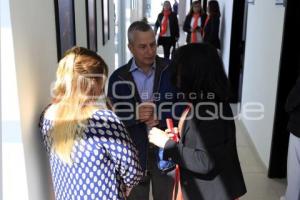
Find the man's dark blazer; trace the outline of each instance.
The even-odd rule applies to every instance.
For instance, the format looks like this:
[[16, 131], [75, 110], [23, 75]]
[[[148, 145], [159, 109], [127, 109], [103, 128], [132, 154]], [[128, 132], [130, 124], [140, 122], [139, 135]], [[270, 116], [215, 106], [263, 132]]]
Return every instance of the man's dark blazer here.
[[[147, 128], [146, 124], [139, 121], [136, 114], [137, 105], [142, 102], [140, 97], [132, 75], [130, 71], [132, 60], [132, 58], [127, 64], [121, 67], [114, 71], [109, 80], [108, 89], [108, 96], [114, 106], [116, 114], [117, 114], [125, 125], [129, 133], [139, 152], [139, 156], [142, 168], [147, 170], [147, 154], [149, 142], [148, 141]], [[173, 118], [172, 113], [168, 111], [160, 112], [162, 110], [172, 110], [172, 106], [176, 101], [176, 95], [172, 95], [172, 98], [163, 94], [176, 94], [176, 89], [172, 86], [171, 81], [171, 74], [169, 66], [168, 68], [169, 61], [168, 61], [157, 56], [156, 59], [156, 65], [154, 81], [153, 93], [158, 94], [154, 101], [157, 106], [155, 107], [158, 109], [162, 102], [167, 102], [165, 106], [162, 107], [162, 109], [156, 111], [161, 113], [161, 117], [159, 120], [159, 125], [158, 127], [164, 130], [166, 127], [165, 118]], [[178, 116], [181, 114], [179, 109], [175, 109]], [[117, 82], [120, 84], [114, 85], [117, 87], [112, 86]]]

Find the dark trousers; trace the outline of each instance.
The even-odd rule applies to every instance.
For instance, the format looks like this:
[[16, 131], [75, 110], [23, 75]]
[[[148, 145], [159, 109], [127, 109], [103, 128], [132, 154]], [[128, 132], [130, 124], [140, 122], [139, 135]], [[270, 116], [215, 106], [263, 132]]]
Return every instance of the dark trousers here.
[[155, 156], [156, 154], [153, 148], [149, 149], [148, 157], [148, 161], [147, 165], [149, 170], [147, 174], [137, 186], [133, 188], [128, 199], [129, 200], [149, 200], [150, 186], [151, 183], [152, 189], [153, 200], [172, 200], [173, 187], [174, 185], [175, 170], [165, 173], [162, 172], [158, 169]]
[[172, 46], [174, 51], [175, 46], [175, 43], [173, 38], [171, 37], [159, 37], [158, 44], [158, 45], [162, 45], [164, 54], [164, 58], [170, 59], [170, 52]]

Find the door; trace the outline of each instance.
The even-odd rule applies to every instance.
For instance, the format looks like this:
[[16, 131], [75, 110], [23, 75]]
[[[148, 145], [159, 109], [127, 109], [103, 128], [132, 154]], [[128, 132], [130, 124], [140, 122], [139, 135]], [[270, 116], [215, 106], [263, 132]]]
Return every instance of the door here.
[[233, 92], [230, 102], [235, 103], [241, 102], [241, 95], [243, 68], [245, 48], [245, 35], [246, 31], [244, 27], [246, 27], [246, 22], [247, 12], [245, 12], [247, 4], [245, 4], [245, 0], [239, 1], [241, 0], [234, 0], [233, 5], [232, 25], [231, 38], [230, 50], [229, 65], [229, 72], [228, 77], [231, 84], [232, 94]]
[[270, 161], [268, 176], [271, 178], [282, 178], [286, 177], [286, 171], [287, 155], [289, 134], [286, 129], [288, 120], [288, 116], [284, 109], [285, 102], [288, 95], [291, 89], [294, 85], [298, 75], [300, 71], [299, 67], [300, 63], [300, 51], [299, 47], [300, 41], [300, 12], [299, 14], [300, 6], [300, 1], [288, 1], [286, 6], [283, 39], [281, 55], [279, 76], [279, 80], [278, 84], [276, 106], [274, 123], [273, 130], [273, 134], [271, 150]]

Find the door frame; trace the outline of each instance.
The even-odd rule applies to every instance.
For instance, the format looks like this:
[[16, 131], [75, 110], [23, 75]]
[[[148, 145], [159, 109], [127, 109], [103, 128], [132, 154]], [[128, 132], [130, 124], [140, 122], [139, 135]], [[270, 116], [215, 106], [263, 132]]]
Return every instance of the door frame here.
[[270, 159], [268, 171], [268, 177], [273, 178], [282, 178], [286, 177], [287, 157], [289, 137], [289, 133], [287, 130], [288, 116], [284, 108], [287, 96], [294, 85], [298, 76], [300, 71], [299, 61], [300, 54], [300, 50], [297, 45], [295, 49], [295, 44], [300, 44], [300, 39], [299, 37], [300, 33], [299, 28], [294, 27], [300, 27], [300, 14], [298, 11], [300, 8], [300, 1], [288, 1], [286, 6], [285, 13], [283, 36], [281, 53], [279, 74], [278, 81], [276, 104], [274, 119], [273, 132], [271, 148]]
[[230, 100], [231, 103], [236, 103], [241, 102], [242, 89], [243, 71], [244, 60], [245, 48], [246, 33], [247, 13], [247, 5], [246, 0], [234, 0], [233, 3], [232, 25], [231, 32], [230, 53], [229, 58], [229, 64], [228, 77], [231, 85], [232, 93]]

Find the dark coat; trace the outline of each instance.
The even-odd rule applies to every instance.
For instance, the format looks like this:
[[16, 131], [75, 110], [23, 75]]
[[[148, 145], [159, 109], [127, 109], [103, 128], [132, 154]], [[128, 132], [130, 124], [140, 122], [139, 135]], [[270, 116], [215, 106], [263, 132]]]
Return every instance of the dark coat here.
[[[176, 39], [178, 39], [180, 35], [179, 34], [179, 28], [177, 16], [174, 12], [171, 12], [169, 19], [170, 33], [173, 44], [175, 45], [176, 41]], [[157, 18], [156, 22], [155, 23], [155, 30], [159, 30], [158, 29], [161, 25], [163, 18], [163, 13], [160, 13]], [[162, 45], [162, 41], [164, 41], [159, 38], [161, 38], [159, 35], [158, 40], [158, 45]]]
[[[169, 140], [165, 146], [164, 159], [171, 159], [180, 166], [180, 177], [184, 199], [187, 200], [232, 200], [237, 198], [246, 193], [246, 189], [237, 153], [235, 129], [235, 124], [233, 119], [227, 120], [221, 118], [209, 120], [201, 119], [203, 120], [196, 119], [190, 112], [187, 116], [192, 118], [187, 120], [183, 123], [181, 138], [179, 144]], [[204, 117], [209, 117], [206, 111], [208, 110], [214, 113], [216, 113], [211, 106], [200, 105], [199, 110], [199, 116]], [[232, 117], [232, 112], [229, 104], [224, 103], [222, 112], [222, 106], [218, 106], [220, 112], [227, 117]]]
[[219, 17], [210, 17], [210, 18], [204, 28], [204, 34], [203, 41], [207, 42], [211, 44], [217, 48], [218, 49], [220, 49], [219, 29], [220, 21]]
[[288, 130], [289, 131], [295, 135], [295, 136], [300, 137], [300, 78], [299, 76], [295, 85], [290, 92], [287, 99], [285, 107], [285, 110], [289, 113]]
[[[185, 19], [183, 27], [183, 30], [188, 33], [187, 34], [186, 42], [189, 43], [190, 43], [191, 37], [191, 32], [192, 28], [191, 26], [191, 22], [193, 15], [189, 14], [188, 14]], [[205, 21], [207, 16], [206, 14], [202, 14], [200, 18], [201, 20], [201, 27], [199, 28], [203, 29]]]
[[[127, 64], [121, 67], [114, 71], [109, 80], [108, 89], [108, 96], [114, 106], [116, 114], [118, 115], [125, 125], [133, 141], [136, 145], [139, 152], [139, 157], [141, 165], [144, 170], [147, 169], [147, 154], [149, 142], [148, 141], [147, 129], [146, 124], [139, 121], [136, 116], [136, 108], [138, 104], [142, 102], [140, 97], [132, 75], [130, 69], [132, 62], [132, 58]], [[164, 112], [160, 112], [161, 116], [158, 127], [164, 130], [167, 126], [165, 120], [167, 118], [172, 118], [172, 113], [171, 111], [173, 102], [177, 102], [176, 95], [173, 95], [172, 98], [168, 96], [164, 96], [165, 93], [176, 94], [176, 90], [172, 85], [170, 79], [170, 69], [168, 66], [168, 61], [157, 56], [156, 59], [156, 65], [154, 83], [153, 90], [153, 94], [160, 94], [160, 98], [155, 98], [154, 102], [157, 106], [157, 110], [162, 102], [166, 102], [170, 103], [163, 106], [159, 111], [164, 110]], [[118, 81], [123, 81], [116, 85], [113, 89], [113, 84]], [[180, 110], [176, 108], [176, 112], [180, 117]], [[129, 82], [133, 84], [135, 88], [132, 88]], [[132, 111], [128, 111], [132, 109]]]

